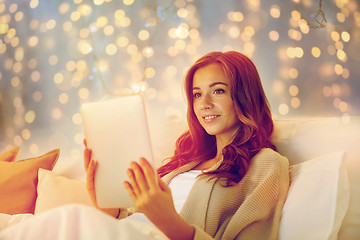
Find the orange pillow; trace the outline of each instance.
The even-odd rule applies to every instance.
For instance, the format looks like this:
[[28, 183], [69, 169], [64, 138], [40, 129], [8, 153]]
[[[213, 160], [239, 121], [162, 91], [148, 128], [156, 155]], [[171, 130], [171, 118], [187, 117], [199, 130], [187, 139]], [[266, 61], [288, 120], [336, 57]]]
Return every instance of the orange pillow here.
[[16, 148], [13, 148], [7, 151], [0, 154], [0, 161], [11, 162], [13, 162], [15, 159], [18, 153], [19, 149], [19, 147], [14, 147]]
[[57, 149], [38, 157], [18, 161], [12, 162], [8, 162], [0, 161], [0, 213], [12, 214], [27, 213], [34, 213], [35, 203], [37, 195], [36, 190], [38, 179], [38, 172], [39, 168], [50, 170], [52, 170], [58, 159], [60, 151]]

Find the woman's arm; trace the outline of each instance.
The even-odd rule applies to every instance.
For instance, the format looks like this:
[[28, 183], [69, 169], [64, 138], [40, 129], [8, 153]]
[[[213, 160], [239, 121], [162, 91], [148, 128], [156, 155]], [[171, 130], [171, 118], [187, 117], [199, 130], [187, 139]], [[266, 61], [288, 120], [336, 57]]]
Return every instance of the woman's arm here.
[[126, 181], [124, 184], [130, 196], [135, 203], [137, 209], [147, 216], [148, 219], [162, 231], [165, 235], [171, 239], [193, 239], [195, 229], [185, 222], [176, 211], [174, 206], [170, 188], [160, 178], [146, 159], [141, 158], [139, 162], [140, 164], [133, 162], [128, 170], [129, 181]]

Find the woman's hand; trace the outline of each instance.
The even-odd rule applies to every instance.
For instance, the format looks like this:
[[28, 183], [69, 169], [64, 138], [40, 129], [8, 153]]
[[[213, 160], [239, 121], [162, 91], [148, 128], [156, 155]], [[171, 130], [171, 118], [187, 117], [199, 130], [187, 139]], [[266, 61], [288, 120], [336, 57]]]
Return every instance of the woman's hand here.
[[85, 147], [84, 152], [84, 165], [86, 172], [86, 186], [91, 200], [95, 207], [108, 214], [116, 218], [119, 214], [120, 209], [115, 208], [113, 209], [106, 209], [100, 208], [97, 204], [95, 192], [95, 188], [94, 183], [96, 170], [98, 165], [98, 162], [94, 161], [92, 158], [92, 151], [87, 146], [86, 140], [84, 138], [84, 143]]
[[152, 167], [146, 159], [141, 158], [139, 162], [140, 164], [133, 162], [127, 172], [129, 177], [129, 181], [125, 181], [124, 185], [130, 196], [134, 202], [138, 210], [145, 214], [149, 220], [153, 223], [166, 235], [171, 239], [193, 239], [194, 229], [184, 221], [176, 211], [173, 202], [171, 191], [167, 184], [157, 175]]

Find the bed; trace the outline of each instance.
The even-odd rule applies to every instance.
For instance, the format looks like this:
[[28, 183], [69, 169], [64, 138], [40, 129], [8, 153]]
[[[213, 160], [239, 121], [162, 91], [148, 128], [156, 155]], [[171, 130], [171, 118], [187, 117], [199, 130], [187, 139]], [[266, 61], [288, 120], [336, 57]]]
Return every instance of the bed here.
[[[304, 118], [281, 120], [276, 120], [272, 140], [282, 155], [288, 157], [290, 165], [291, 186], [283, 210], [278, 239], [345, 239], [343, 240], [356, 239], [360, 236], [360, 150], [360, 117], [349, 117], [345, 118], [329, 117], [327, 118]], [[94, 209], [88, 196], [85, 186], [85, 174], [81, 157], [73, 158], [60, 155], [61, 149], [56, 149], [29, 159], [22, 160], [17, 157], [18, 147], [4, 152], [0, 156], [0, 239], [70, 239], [166, 239], [163, 235], [150, 225], [145, 225], [134, 220], [116, 220]], [[176, 137], [185, 127], [183, 122], [166, 119], [157, 122], [157, 131], [152, 131], [153, 149], [159, 166], [164, 157], [170, 154]], [[71, 212], [77, 218], [68, 218], [67, 212]]]

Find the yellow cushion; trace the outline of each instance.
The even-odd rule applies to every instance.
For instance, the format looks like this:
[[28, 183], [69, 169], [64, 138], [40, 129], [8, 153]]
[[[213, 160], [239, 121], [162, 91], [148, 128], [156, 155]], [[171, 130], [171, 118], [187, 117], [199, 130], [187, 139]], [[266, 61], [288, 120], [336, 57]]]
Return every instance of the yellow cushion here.
[[36, 190], [38, 179], [38, 171], [40, 167], [48, 170], [52, 170], [59, 156], [59, 149], [56, 149], [38, 157], [18, 161], [10, 162], [0, 161], [0, 213], [12, 214], [27, 213], [34, 213], [34, 210], [36, 198]]
[[14, 161], [18, 153], [19, 149], [20, 148], [17, 147], [13, 148], [0, 154], [0, 161], [9, 162], [10, 162]]

